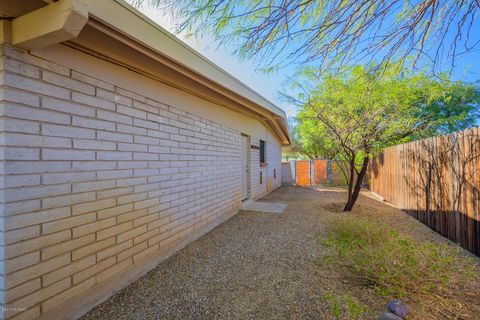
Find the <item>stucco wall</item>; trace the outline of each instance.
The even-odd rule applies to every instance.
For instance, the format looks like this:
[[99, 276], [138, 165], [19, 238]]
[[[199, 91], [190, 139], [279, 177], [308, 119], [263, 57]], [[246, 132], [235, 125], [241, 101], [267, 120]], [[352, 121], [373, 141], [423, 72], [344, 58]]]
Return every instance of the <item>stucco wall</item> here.
[[[32, 55], [8, 46], [2, 48], [1, 126], [2, 186], [0, 201], [3, 209], [1, 219], [1, 298], [6, 306], [26, 309], [9, 310], [4, 314], [8, 317], [34, 318], [42, 315], [52, 318], [78, 315], [147, 271], [172, 253], [236, 213], [240, 204], [240, 151], [240, 134], [248, 134], [254, 146], [261, 139], [267, 142], [267, 167], [260, 169], [258, 151], [251, 149], [250, 198], [256, 198], [280, 186], [280, 145], [270, 132], [258, 121], [133, 73], [126, 69], [59, 45]], [[259, 183], [259, 170], [264, 172], [263, 182]]]

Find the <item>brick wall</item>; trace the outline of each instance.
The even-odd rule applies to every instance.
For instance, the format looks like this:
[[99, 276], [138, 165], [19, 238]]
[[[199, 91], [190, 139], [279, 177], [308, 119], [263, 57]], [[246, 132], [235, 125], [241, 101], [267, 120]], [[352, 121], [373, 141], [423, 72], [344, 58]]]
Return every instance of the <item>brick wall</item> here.
[[[5, 317], [34, 318], [50, 312], [70, 299], [111, 281], [110, 277], [138, 268], [151, 257], [161, 255], [177, 243], [192, 240], [237, 212], [240, 202], [240, 131], [103, 81], [7, 46], [2, 48], [1, 129], [1, 168], [2, 189], [0, 196], [2, 215], [0, 219], [1, 299], [3, 305], [27, 309], [8, 310]], [[263, 184], [259, 183], [259, 155], [251, 150], [251, 197], [256, 198], [280, 186], [280, 146], [272, 134], [266, 134], [268, 167], [263, 169]], [[252, 144], [258, 144], [259, 138], [252, 137]]]

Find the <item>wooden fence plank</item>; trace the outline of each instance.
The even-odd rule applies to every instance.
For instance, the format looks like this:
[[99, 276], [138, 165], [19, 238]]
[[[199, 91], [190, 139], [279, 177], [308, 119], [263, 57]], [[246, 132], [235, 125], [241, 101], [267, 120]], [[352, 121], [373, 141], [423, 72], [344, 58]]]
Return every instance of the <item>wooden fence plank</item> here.
[[373, 159], [369, 174], [370, 180], [369, 185], [372, 190], [390, 202], [408, 213], [437, 232], [460, 244], [468, 250], [480, 256], [480, 128], [473, 128], [466, 131], [412, 142], [387, 148], [379, 155]]

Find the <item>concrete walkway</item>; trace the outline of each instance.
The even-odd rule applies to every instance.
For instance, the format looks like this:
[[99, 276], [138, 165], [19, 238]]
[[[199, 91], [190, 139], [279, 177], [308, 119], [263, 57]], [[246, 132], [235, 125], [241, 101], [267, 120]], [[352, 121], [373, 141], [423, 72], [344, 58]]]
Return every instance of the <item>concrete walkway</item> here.
[[288, 204], [282, 203], [261, 202], [259, 201], [244, 201], [240, 207], [241, 210], [246, 211], [260, 212], [271, 213], [275, 213], [279, 214], [283, 213], [286, 209]]

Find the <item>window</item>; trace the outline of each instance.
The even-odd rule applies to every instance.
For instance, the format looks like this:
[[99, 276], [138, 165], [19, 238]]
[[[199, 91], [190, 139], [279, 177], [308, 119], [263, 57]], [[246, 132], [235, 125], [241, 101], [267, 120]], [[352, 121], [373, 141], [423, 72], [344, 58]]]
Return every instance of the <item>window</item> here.
[[265, 141], [261, 140], [260, 141], [260, 162], [263, 163], [265, 162]]

